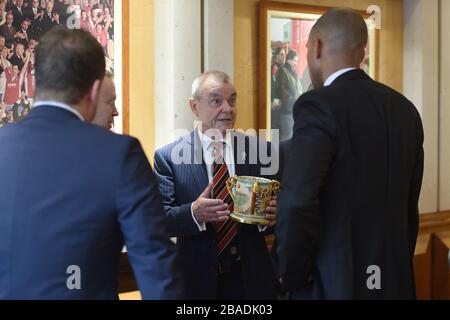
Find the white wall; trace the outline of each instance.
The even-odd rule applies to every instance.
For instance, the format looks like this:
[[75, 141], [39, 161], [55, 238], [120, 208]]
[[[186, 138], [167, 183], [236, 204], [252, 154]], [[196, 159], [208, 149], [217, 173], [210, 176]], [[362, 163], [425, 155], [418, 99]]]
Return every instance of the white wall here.
[[189, 108], [188, 101], [191, 91], [192, 81], [201, 73], [201, 0], [155, 0], [155, 100], [155, 144], [157, 148], [174, 141], [176, 129], [192, 130], [194, 118]]
[[172, 134], [174, 127], [174, 83], [173, 79], [174, 71], [173, 64], [174, 54], [173, 1], [163, 0], [155, 0], [155, 7], [154, 11], [155, 19], [155, 42], [158, 48], [155, 49], [155, 129], [155, 147], [158, 148], [168, 143], [173, 139]]
[[234, 66], [233, 59], [233, 34], [234, 30], [233, 0], [205, 0], [204, 11], [204, 70], [212, 70], [212, 69], [224, 71], [233, 79]]
[[174, 77], [175, 99], [174, 103], [175, 111], [175, 129], [183, 129], [192, 130], [194, 118], [191, 111], [188, 103], [191, 93], [192, 82], [201, 72], [201, 0], [170, 0], [175, 2], [174, 11], [174, 64], [175, 69]]
[[438, 9], [440, 0], [404, 0], [404, 93], [416, 106], [421, 114], [425, 133], [425, 141], [424, 145], [425, 155], [425, 161], [424, 176], [420, 201], [420, 209], [421, 213], [435, 212], [439, 210], [438, 200], [439, 188], [439, 90], [439, 14]]

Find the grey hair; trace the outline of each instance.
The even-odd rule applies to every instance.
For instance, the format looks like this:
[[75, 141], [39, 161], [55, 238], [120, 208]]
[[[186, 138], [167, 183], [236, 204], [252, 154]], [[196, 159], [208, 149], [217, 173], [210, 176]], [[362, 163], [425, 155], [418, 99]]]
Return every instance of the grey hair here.
[[191, 94], [193, 99], [199, 99], [201, 96], [203, 89], [204, 84], [206, 80], [210, 77], [214, 77], [214, 79], [222, 83], [223, 84], [227, 84], [231, 82], [231, 80], [229, 76], [224, 72], [215, 70], [210, 70], [205, 72], [198, 77], [193, 81]]

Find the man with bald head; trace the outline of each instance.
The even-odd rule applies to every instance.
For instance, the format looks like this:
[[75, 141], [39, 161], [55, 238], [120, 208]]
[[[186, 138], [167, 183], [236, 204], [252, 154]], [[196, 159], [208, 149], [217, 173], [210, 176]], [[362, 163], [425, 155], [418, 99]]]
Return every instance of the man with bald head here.
[[276, 232], [278, 245], [277, 249], [283, 286], [291, 299], [415, 299], [413, 259], [418, 228], [418, 205], [423, 169], [423, 131], [420, 117], [414, 105], [398, 92], [373, 80], [360, 69], [367, 40], [367, 27], [362, 17], [353, 10], [340, 8], [328, 11], [314, 25], [308, 41], [308, 63], [314, 90], [301, 96], [294, 107], [294, 132], [282, 181], [283, 188], [279, 198], [279, 214]]

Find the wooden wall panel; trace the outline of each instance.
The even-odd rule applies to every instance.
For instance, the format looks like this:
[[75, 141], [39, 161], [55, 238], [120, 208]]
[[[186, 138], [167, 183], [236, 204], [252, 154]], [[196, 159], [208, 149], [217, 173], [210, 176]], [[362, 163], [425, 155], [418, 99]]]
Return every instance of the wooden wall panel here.
[[414, 265], [416, 288], [417, 300], [427, 300], [431, 299], [432, 288], [431, 283], [431, 267], [432, 263], [431, 238], [431, 234], [424, 234], [418, 236], [415, 253], [414, 260]]
[[432, 299], [445, 300], [450, 300], [450, 263], [449, 259], [450, 249], [450, 230], [448, 231], [442, 231], [437, 233], [433, 235], [433, 258], [432, 281]]

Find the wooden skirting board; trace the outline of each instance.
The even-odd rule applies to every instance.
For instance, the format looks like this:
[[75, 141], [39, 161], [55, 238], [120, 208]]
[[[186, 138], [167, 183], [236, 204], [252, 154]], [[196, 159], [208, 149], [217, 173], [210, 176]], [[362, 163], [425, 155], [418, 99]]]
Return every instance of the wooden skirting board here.
[[414, 264], [416, 285], [417, 298], [421, 300], [440, 299], [450, 299], [450, 287], [449, 278], [450, 266], [449, 262], [450, 242], [450, 211], [436, 213], [424, 214], [420, 215], [419, 230], [419, 235], [417, 241], [414, 260]]

